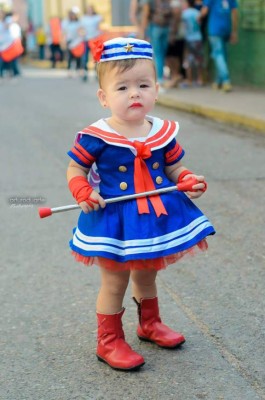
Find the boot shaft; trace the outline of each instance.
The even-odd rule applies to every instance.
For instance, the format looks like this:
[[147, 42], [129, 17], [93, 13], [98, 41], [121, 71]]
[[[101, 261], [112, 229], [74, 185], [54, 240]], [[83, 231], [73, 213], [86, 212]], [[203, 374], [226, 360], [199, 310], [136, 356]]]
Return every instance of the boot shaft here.
[[137, 328], [137, 334], [139, 339], [156, 343], [158, 345], [165, 348], [174, 348], [179, 346], [185, 342], [184, 336], [180, 333], [174, 331], [166, 325], [162, 323], [159, 313], [158, 298], [156, 297], [152, 298], [141, 299], [139, 304], [135, 298], [133, 298], [138, 308], [139, 324]]
[[147, 322], [150, 323], [157, 322], [161, 322], [161, 319], [159, 313], [158, 297], [141, 299], [139, 303], [134, 296], [133, 299], [135, 302], [137, 306], [139, 320], [139, 324], [141, 325]]
[[98, 336], [97, 334], [98, 342], [99, 342], [103, 340], [104, 342], [108, 342], [118, 338], [124, 339], [124, 332], [122, 326], [122, 317], [124, 313], [125, 309], [123, 308], [119, 313], [113, 314], [105, 314], [97, 313], [98, 331]]
[[99, 360], [109, 364], [112, 368], [124, 370], [135, 370], [140, 368], [144, 364], [144, 360], [142, 356], [132, 350], [132, 349], [125, 340], [125, 336], [122, 327], [122, 317], [125, 310], [124, 308], [118, 313], [109, 315], [97, 313], [98, 327], [98, 333], [97, 356]]

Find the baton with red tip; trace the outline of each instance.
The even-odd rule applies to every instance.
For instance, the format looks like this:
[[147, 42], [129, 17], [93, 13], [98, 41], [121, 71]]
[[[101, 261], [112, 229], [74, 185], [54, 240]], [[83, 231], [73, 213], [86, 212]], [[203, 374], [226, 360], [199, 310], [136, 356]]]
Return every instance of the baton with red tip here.
[[[179, 183], [175, 186], [168, 187], [154, 190], [145, 192], [122, 196], [111, 198], [105, 200], [106, 204], [122, 201], [134, 199], [138, 198], [151, 196], [160, 194], [177, 190], [185, 192], [188, 191], [193, 191], [193, 186], [196, 184], [201, 183], [195, 178], [190, 178], [184, 181]], [[70, 205], [53, 208], [43, 207], [45, 208], [39, 208], [39, 214], [40, 218], [44, 218], [50, 216], [55, 213], [63, 212], [72, 210], [80, 208], [79, 204], [73, 204], [75, 205]]]

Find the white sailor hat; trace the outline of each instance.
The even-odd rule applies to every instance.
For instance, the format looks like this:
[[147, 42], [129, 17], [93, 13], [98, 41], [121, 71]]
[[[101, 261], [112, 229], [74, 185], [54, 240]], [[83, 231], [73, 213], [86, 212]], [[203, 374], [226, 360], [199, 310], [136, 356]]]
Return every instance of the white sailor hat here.
[[100, 40], [90, 41], [90, 47], [95, 60], [95, 61], [99, 62], [103, 62], [119, 60], [128, 59], [153, 59], [153, 50], [151, 45], [149, 42], [131, 37], [126, 38], [124, 37], [118, 37], [104, 42]]

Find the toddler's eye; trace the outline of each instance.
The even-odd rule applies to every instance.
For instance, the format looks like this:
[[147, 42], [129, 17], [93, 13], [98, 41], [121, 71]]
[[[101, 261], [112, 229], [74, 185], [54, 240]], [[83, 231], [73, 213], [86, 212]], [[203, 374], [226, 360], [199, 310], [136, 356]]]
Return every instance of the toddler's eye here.
[[117, 89], [120, 91], [122, 91], [126, 90], [126, 86], [122, 86]]
[[146, 88], [150, 86], [146, 84], [142, 84], [141, 83], [140, 88]]

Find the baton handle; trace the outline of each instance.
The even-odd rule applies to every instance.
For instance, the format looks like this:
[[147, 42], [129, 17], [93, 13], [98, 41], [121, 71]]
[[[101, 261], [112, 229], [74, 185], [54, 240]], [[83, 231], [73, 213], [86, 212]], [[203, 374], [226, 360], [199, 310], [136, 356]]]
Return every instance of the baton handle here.
[[[105, 200], [106, 204], [122, 201], [134, 199], [156, 195], [164, 193], [171, 192], [176, 190], [185, 192], [188, 191], [192, 191], [195, 184], [200, 183], [197, 179], [192, 177], [184, 181], [177, 184], [177, 185], [140, 193], [136, 193], [129, 195], [121, 196], [110, 198]], [[39, 214], [40, 218], [45, 218], [52, 215], [52, 214], [62, 212], [74, 210], [80, 208], [79, 204], [72, 204], [74, 205], [69, 205], [52, 208], [45, 207], [43, 208], [39, 208]]]

